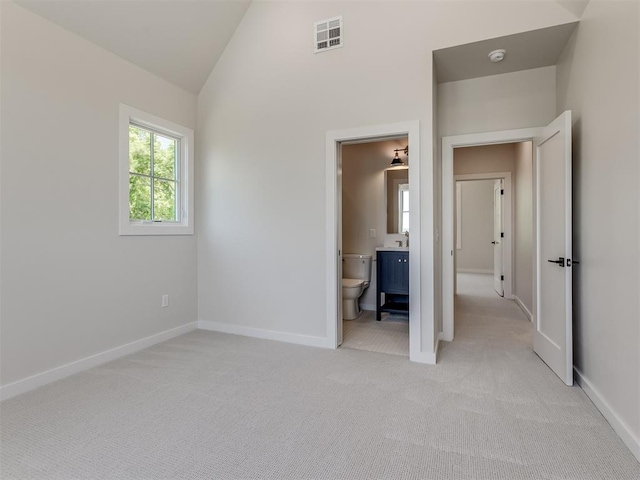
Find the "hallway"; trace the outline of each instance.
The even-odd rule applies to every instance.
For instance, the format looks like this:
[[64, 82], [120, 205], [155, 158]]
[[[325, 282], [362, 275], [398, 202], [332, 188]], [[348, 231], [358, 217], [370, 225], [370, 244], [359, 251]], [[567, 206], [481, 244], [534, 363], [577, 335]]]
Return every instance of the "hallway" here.
[[[495, 457], [515, 464], [538, 465], [540, 478], [635, 478], [640, 471], [632, 456], [579, 386], [567, 387], [533, 351], [533, 327], [516, 303], [498, 296], [492, 287], [492, 275], [458, 274], [458, 292], [455, 305], [455, 337], [453, 342], [441, 342], [439, 363], [447, 373], [444, 389], [455, 396], [449, 398], [448, 412], [463, 412], [464, 423], [477, 435], [466, 440], [467, 450], [475, 455]], [[629, 470], [614, 473], [612, 466], [627, 463]], [[546, 464], [551, 469], [544, 473]]]
[[533, 346], [533, 329], [532, 325], [515, 301], [506, 299], [497, 295], [493, 288], [493, 276], [485, 274], [458, 273], [457, 294], [455, 300], [455, 341], [481, 343], [486, 346], [494, 345], [517, 349], [521, 348], [532, 350]]

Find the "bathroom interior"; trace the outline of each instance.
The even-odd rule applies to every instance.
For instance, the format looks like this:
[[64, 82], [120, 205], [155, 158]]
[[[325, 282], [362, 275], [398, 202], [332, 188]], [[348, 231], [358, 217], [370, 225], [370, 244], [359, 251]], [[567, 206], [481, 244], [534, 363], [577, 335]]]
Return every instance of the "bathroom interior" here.
[[409, 356], [409, 292], [408, 288], [410, 231], [409, 224], [409, 156], [407, 135], [352, 144], [342, 145], [342, 261], [342, 277], [343, 347], [405, 356]]

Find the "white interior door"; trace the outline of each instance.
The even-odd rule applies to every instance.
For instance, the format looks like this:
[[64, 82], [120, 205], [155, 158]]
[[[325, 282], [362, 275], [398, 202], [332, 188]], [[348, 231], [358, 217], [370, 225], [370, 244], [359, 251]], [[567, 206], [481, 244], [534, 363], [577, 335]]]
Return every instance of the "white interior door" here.
[[573, 385], [572, 318], [572, 198], [571, 155], [571, 111], [566, 111], [544, 129], [542, 137], [535, 139], [536, 217], [536, 276], [537, 296], [535, 317], [534, 352], [568, 385]]
[[494, 189], [493, 200], [494, 216], [493, 240], [492, 242], [493, 246], [494, 268], [494, 289], [500, 296], [504, 296], [503, 279], [504, 279], [503, 264], [503, 243], [502, 239], [503, 225], [503, 210], [502, 199], [503, 185], [501, 179], [494, 181]]

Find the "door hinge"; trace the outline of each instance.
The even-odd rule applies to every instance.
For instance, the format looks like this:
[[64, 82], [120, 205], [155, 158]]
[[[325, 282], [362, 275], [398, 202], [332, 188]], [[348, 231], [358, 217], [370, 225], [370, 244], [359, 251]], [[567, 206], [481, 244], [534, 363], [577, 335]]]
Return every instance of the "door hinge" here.
[[500, 237], [503, 238], [504, 238], [504, 232], [501, 232], [501, 233]]
[[501, 275], [501, 281], [504, 281], [504, 275]]
[[503, 195], [504, 195], [504, 189], [501, 189], [500, 194]]

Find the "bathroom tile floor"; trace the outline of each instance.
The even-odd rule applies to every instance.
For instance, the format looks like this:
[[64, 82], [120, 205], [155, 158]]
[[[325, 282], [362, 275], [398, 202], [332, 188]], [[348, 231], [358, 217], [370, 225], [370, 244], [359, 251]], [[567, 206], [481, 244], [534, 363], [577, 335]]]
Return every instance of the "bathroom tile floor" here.
[[342, 347], [346, 348], [405, 356], [409, 356], [409, 324], [407, 315], [389, 314], [383, 312], [381, 321], [375, 320], [375, 311], [364, 311], [357, 320], [343, 320], [343, 342]]

